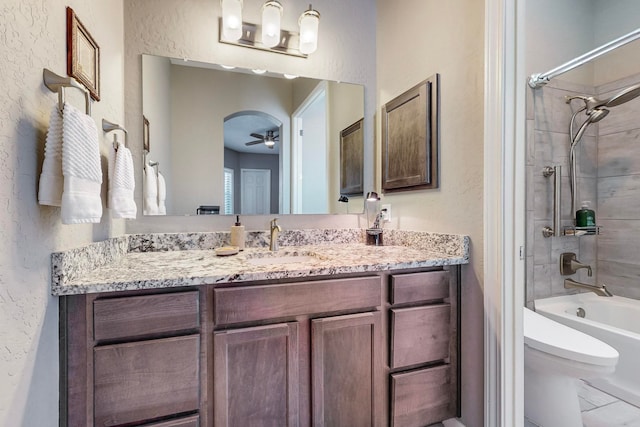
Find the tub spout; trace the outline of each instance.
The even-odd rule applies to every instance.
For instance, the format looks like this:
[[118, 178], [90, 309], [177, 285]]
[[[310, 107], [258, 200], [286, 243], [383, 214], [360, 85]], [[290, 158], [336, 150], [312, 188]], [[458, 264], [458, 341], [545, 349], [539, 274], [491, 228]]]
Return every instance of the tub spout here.
[[604, 284], [600, 285], [592, 285], [579, 282], [575, 281], [571, 279], [564, 279], [564, 289], [575, 288], [582, 289], [590, 291], [595, 293], [600, 296], [608, 297], [612, 297], [613, 295], [606, 287]]

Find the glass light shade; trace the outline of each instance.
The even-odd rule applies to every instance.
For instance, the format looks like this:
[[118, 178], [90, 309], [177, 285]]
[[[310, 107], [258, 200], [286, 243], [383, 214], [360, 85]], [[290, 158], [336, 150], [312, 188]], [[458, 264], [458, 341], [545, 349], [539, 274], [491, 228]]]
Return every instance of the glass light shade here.
[[264, 142], [265, 146], [270, 147], [274, 146], [275, 145], [275, 141], [272, 139], [266, 139]]
[[306, 54], [312, 53], [317, 49], [319, 21], [320, 15], [319, 13], [311, 8], [301, 15], [299, 20], [300, 34], [300, 42], [299, 49], [301, 53]]
[[278, 1], [270, 0], [265, 2], [262, 9], [262, 44], [267, 47], [276, 47], [280, 42], [282, 7]]
[[242, 0], [221, 0], [223, 33], [224, 37], [229, 40], [239, 40], [242, 36]]

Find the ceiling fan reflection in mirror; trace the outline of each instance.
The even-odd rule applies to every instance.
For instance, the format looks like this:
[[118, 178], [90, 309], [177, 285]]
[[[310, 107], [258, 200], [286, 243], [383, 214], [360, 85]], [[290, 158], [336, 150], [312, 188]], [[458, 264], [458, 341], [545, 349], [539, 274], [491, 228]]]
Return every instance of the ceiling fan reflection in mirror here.
[[250, 136], [258, 139], [256, 140], [245, 143], [246, 146], [256, 145], [259, 144], [264, 143], [268, 148], [273, 149], [277, 140], [278, 142], [279, 135], [275, 135], [275, 131], [269, 130], [271, 131], [267, 131], [265, 135], [263, 135], [256, 133], [251, 133]]

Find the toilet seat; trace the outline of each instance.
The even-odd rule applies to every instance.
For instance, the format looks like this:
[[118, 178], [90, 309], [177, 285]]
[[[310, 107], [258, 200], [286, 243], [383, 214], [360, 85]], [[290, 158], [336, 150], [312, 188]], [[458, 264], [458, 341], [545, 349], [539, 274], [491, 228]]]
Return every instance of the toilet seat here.
[[523, 312], [524, 340], [525, 344], [539, 351], [562, 358], [599, 366], [616, 366], [620, 354], [613, 347], [589, 335], [554, 321], [532, 311], [525, 307]]

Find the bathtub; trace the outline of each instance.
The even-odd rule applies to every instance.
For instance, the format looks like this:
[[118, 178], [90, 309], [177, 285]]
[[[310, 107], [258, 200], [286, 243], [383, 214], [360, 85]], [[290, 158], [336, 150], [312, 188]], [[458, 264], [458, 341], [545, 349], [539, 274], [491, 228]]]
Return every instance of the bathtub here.
[[[617, 296], [611, 297], [602, 297], [590, 292], [585, 293], [534, 300], [537, 312], [547, 317], [599, 339], [615, 348], [620, 354], [615, 373], [607, 377], [589, 381], [592, 385], [604, 391], [636, 406], [640, 406], [640, 367], [638, 362], [640, 358], [640, 301]], [[584, 310], [584, 318], [578, 316], [580, 309]]]

